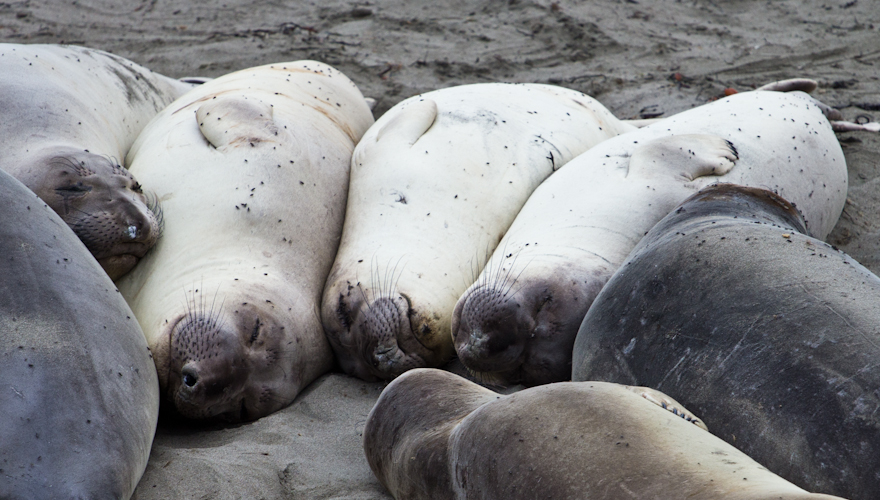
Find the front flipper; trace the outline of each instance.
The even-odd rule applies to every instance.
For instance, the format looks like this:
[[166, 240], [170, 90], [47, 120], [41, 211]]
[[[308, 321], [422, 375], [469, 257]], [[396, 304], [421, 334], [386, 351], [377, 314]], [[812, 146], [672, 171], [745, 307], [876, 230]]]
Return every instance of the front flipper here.
[[671, 171], [690, 181], [700, 177], [712, 175], [719, 176], [730, 172], [739, 156], [733, 144], [718, 136], [702, 134], [692, 134], [661, 137], [638, 147], [632, 154], [629, 164], [629, 173], [651, 177], [666, 172]]
[[437, 118], [438, 110], [436, 103], [430, 99], [419, 99], [408, 103], [402, 109], [388, 111], [396, 114], [380, 127], [372, 138], [369, 130], [355, 150], [352, 160], [352, 165], [359, 167], [363, 165], [363, 158], [371, 153], [375, 147], [388, 148], [398, 152], [411, 148], [431, 127]]
[[624, 386], [629, 390], [641, 396], [645, 399], [659, 406], [708, 432], [708, 428], [702, 420], [698, 418], [691, 412], [675, 400], [662, 392], [651, 388], [638, 386]]
[[215, 97], [201, 105], [196, 112], [196, 117], [200, 131], [207, 141], [218, 150], [222, 150], [244, 146], [252, 147], [261, 142], [276, 142], [279, 131], [273, 117], [272, 107], [256, 99], [239, 96], [235, 97]]
[[436, 120], [438, 109], [436, 103], [430, 99], [423, 99], [413, 102], [402, 109], [393, 117], [377, 132], [376, 141], [389, 142], [393, 140], [403, 143], [408, 147], [414, 145], [419, 138], [426, 133]]

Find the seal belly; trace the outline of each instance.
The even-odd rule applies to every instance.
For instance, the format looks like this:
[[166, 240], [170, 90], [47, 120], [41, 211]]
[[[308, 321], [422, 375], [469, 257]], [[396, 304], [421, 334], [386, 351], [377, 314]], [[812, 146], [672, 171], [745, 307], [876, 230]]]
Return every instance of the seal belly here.
[[349, 79], [331, 67], [311, 60], [252, 67], [209, 81], [173, 103], [147, 126], [129, 153], [130, 170], [154, 188], [164, 207], [165, 235], [136, 270], [119, 281], [119, 288], [132, 306], [153, 349], [163, 395], [183, 415], [194, 419], [253, 420], [285, 407], [308, 383], [332, 367], [332, 353], [321, 328], [317, 310], [323, 285], [339, 243], [347, 191], [351, 156], [357, 138], [372, 124], [372, 115], [361, 93]]

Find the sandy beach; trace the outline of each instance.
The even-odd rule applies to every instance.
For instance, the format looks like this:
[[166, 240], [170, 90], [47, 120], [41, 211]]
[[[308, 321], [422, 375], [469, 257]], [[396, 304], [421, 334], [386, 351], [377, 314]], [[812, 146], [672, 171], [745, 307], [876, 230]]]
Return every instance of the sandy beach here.
[[[402, 0], [299, 2], [284, 0], [255, 3], [241, 0], [203, 0], [184, 2], [165, 0], [14, 0], [0, 3], [0, 41], [12, 43], [67, 43], [107, 50], [171, 77], [214, 76], [257, 65], [304, 59], [320, 60], [341, 70], [359, 86], [364, 95], [376, 99], [376, 118], [404, 98], [434, 89], [476, 82], [540, 82], [572, 88], [594, 96], [620, 118], [663, 117], [723, 97], [725, 89], [748, 90], [779, 79], [806, 77], [820, 82], [815, 96], [853, 121], [880, 121], [880, 5], [871, 0], [689, 1], [657, 0], [542, 0], [406, 2]], [[390, 498], [365, 464], [360, 438], [366, 417], [384, 385], [365, 383], [337, 373], [321, 377], [285, 410], [247, 425], [206, 427], [161, 419], [149, 466], [133, 498], [142, 499], [227, 499], [240, 498], [365, 499]], [[849, 193], [844, 213], [828, 240], [876, 273], [880, 274], [880, 135], [861, 132], [838, 134], [849, 168]]]

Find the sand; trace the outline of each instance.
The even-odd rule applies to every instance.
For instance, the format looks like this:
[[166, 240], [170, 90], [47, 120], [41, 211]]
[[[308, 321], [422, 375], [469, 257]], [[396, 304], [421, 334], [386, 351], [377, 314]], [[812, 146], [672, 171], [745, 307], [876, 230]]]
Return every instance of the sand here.
[[[501, 81], [551, 83], [587, 92], [621, 118], [667, 116], [722, 96], [725, 88], [745, 90], [779, 79], [805, 76], [821, 82], [815, 96], [842, 111], [846, 119], [880, 119], [880, 8], [874, 0], [735, 0], [699, 1], [597, 0], [359, 1], [296, 2], [292, 1], [204, 0], [189, 2], [167, 0], [15, 0], [0, 3], [0, 41], [18, 43], [74, 43], [113, 52], [169, 76], [217, 76], [250, 66], [301, 59], [316, 59], [335, 66], [357, 83], [365, 95], [377, 99], [376, 117], [402, 99], [421, 92], [466, 83]], [[288, 409], [245, 426], [203, 428], [162, 419], [147, 470], [134, 497], [138, 499], [327, 498], [389, 498], [367, 467], [360, 444], [364, 421], [383, 385], [364, 383], [337, 373], [315, 381]], [[880, 136], [866, 133], [839, 134], [850, 172], [850, 189], [845, 211], [828, 240], [878, 274], [880, 267]]]

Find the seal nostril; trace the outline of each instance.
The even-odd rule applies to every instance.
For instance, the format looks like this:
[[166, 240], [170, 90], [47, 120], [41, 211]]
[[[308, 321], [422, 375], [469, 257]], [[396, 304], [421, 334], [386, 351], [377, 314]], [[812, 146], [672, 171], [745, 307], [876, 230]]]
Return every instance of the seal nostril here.
[[137, 226], [133, 225], [131, 225], [127, 227], [127, 233], [128, 237], [132, 240], [136, 239], [138, 235], [138, 230]]
[[198, 380], [198, 375], [189, 370], [183, 370], [183, 383], [188, 387], [193, 387], [197, 384]]

